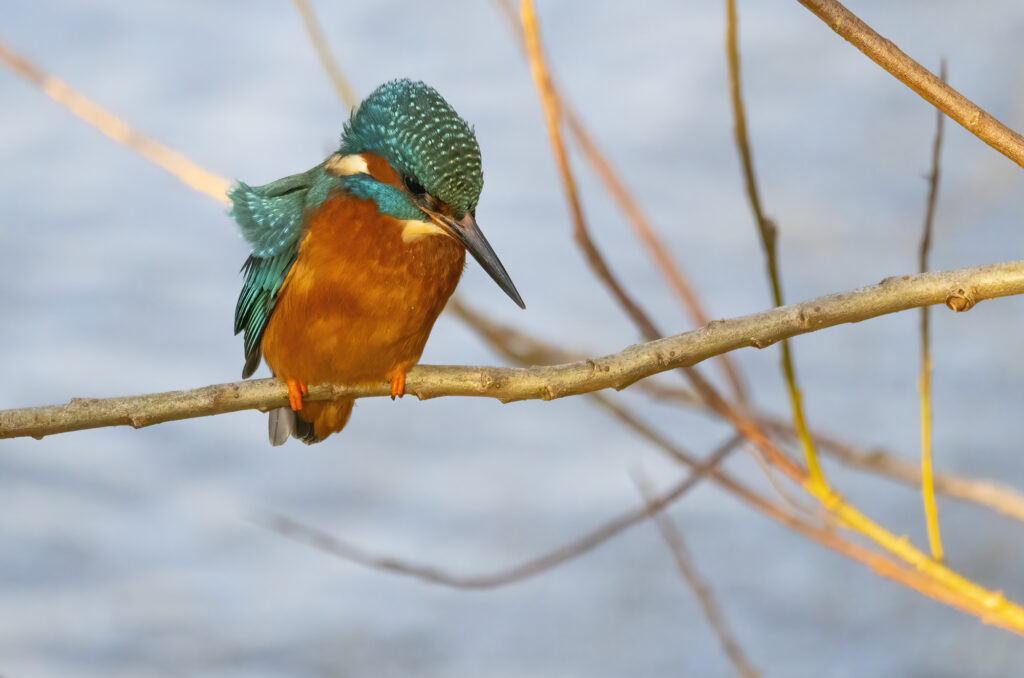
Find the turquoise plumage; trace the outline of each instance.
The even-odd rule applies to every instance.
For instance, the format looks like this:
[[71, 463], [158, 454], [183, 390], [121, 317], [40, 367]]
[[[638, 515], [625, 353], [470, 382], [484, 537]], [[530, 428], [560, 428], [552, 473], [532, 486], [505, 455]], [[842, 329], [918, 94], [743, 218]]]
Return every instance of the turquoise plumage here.
[[[353, 113], [344, 127], [339, 151], [312, 169], [258, 187], [239, 182], [229, 189], [230, 214], [253, 249], [243, 267], [245, 279], [235, 310], [235, 334], [244, 333], [245, 363], [242, 374], [245, 379], [255, 372], [265, 351], [264, 336], [277, 347], [288, 333], [274, 334], [287, 312], [288, 291], [281, 289], [292, 270], [303, 271], [299, 249], [329, 196], [351, 198], [372, 203], [387, 226], [419, 221], [430, 224], [423, 233], [443, 233], [465, 247], [519, 306], [524, 304], [503, 266], [475, 223], [475, 211], [483, 184], [481, 153], [472, 129], [434, 89], [420, 82], [397, 80], [380, 85]], [[270, 366], [277, 376], [289, 380], [291, 408], [300, 410], [301, 396], [293, 392], [293, 384], [309, 382], [310, 377], [292, 373], [290, 362]], [[394, 179], [386, 180], [368, 170], [367, 159], [384, 162]], [[374, 234], [363, 223], [329, 232]], [[279, 359], [307, 355], [290, 347], [276, 354]], [[305, 323], [292, 317], [293, 334], [300, 335]], [[441, 256], [440, 276], [449, 276], [448, 260]], [[451, 245], [438, 245], [428, 250], [450, 254]], [[326, 306], [319, 312], [327, 317], [342, 312]], [[331, 254], [340, 260], [350, 255], [345, 247]], [[369, 263], [384, 255], [372, 250], [366, 254]], [[419, 251], [422, 246], [402, 244], [400, 250]], [[427, 333], [436, 316], [422, 319]], [[390, 234], [381, 233], [381, 243], [394, 241]], [[422, 342], [413, 357], [398, 356], [408, 362], [417, 358]], [[382, 356], [394, 348], [390, 344], [381, 346]], [[392, 388], [401, 392], [401, 381], [394, 381]], [[330, 371], [323, 378], [342, 378]], [[444, 285], [455, 286], [458, 276]], [[323, 341], [334, 341], [338, 331]], [[293, 425], [280, 430], [298, 431]], [[419, 312], [414, 308], [402, 312]]]
[[328, 175], [322, 163], [306, 172], [289, 176], [262, 186], [252, 186], [239, 182], [231, 187], [227, 194], [232, 203], [229, 214], [238, 223], [244, 237], [253, 248], [243, 267], [246, 277], [235, 310], [235, 333], [244, 332], [245, 365], [241, 376], [248, 378], [259, 365], [261, 339], [274, 306], [277, 294], [297, 256], [308, 212], [321, 204], [332, 188], [341, 187], [341, 178]]

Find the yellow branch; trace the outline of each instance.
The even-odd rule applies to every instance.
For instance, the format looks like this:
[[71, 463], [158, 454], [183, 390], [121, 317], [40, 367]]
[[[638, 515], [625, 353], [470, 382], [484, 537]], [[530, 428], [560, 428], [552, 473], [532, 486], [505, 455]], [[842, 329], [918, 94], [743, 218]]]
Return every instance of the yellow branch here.
[[[745, 187], [763, 247], [773, 301], [776, 306], [784, 304], [777, 255], [777, 228], [764, 214], [756, 178], [746, 122], [745, 108], [742, 97], [740, 70], [740, 56], [738, 42], [738, 20], [735, 0], [726, 0], [726, 46], [730, 87], [730, 95], [735, 122], [734, 133], [743, 169]], [[804, 454], [811, 480], [826, 490], [828, 485], [820, 466], [811, 436], [806, 423], [800, 389], [798, 385], [793, 357], [789, 341], [783, 341], [781, 347], [781, 365], [791, 406], [794, 428]]]
[[[931, 381], [932, 365], [930, 339], [929, 309], [922, 306], [920, 329], [921, 361], [919, 382], [920, 412], [922, 498], [926, 520], [928, 538], [933, 558], [941, 562], [944, 557], [935, 492], [932, 446], [932, 414]], [[933, 143], [931, 169], [924, 222], [919, 254], [919, 271], [927, 272], [940, 175], [944, 114], [940, 111], [936, 111], [936, 131]], [[946, 79], [946, 66], [943, 60], [940, 70], [940, 77], [944, 83]]]

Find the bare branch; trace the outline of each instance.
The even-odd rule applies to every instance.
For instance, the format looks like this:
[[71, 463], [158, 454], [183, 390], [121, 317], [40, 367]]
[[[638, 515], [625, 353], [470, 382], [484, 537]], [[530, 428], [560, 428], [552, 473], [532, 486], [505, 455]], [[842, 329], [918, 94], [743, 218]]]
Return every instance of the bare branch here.
[[324, 34], [313, 10], [309, 0], [294, 0], [295, 5], [300, 14], [312, 44], [339, 97], [347, 108], [351, 109], [356, 106], [357, 100], [349, 81], [340, 68], [330, 49]]
[[[745, 188], [764, 253], [773, 303], [777, 306], [784, 304], [778, 263], [777, 228], [765, 214], [760, 196], [746, 122], [746, 117], [741, 85], [741, 64], [738, 40], [738, 17], [735, 0], [726, 0], [726, 47], [731, 101], [734, 118], [734, 135], [743, 170]], [[782, 341], [781, 346], [781, 366], [791, 407], [793, 421], [805, 458], [812, 483], [822, 487], [828, 486], [819, 464], [813, 442], [807, 428], [791, 347], [788, 341]]]
[[590, 268], [640, 330], [645, 339], [649, 341], [662, 335], [646, 313], [626, 290], [613, 273], [591, 237], [583, 212], [576, 183], [562, 139], [558, 100], [554, 92], [543, 54], [537, 21], [531, 0], [521, 0], [521, 16], [526, 47], [532, 73], [542, 106], [551, 148], [554, 155], [570, 210], [573, 226], [573, 235]]
[[272, 530], [342, 558], [370, 567], [456, 588], [473, 589], [497, 588], [535, 576], [594, 549], [630, 527], [663, 510], [666, 506], [682, 497], [729, 454], [740, 440], [738, 436], [734, 436], [718, 447], [705, 461], [694, 467], [687, 477], [668, 491], [638, 508], [625, 513], [576, 540], [548, 553], [515, 566], [490, 574], [461, 575], [450, 573], [433, 566], [417, 564], [391, 557], [375, 555], [314, 528], [282, 516], [271, 516], [264, 522]]
[[[556, 109], [565, 121], [566, 128], [595, 174], [625, 217], [629, 225], [668, 285], [687, 311], [693, 326], [704, 326], [710, 321], [696, 292], [678, 262], [673, 259], [666, 243], [659, 235], [639, 203], [626, 186], [613, 165], [603, 153], [565, 95], [561, 91], [549, 69], [547, 80], [550, 95], [557, 104]], [[748, 396], [739, 370], [728, 357], [723, 355], [720, 359], [720, 366], [734, 396], [739, 402], [747, 404]], [[526, 52], [526, 41], [523, 29], [510, 0], [496, 0], [497, 6], [521, 48]]]
[[63, 81], [47, 73], [0, 42], [0, 62], [17, 74], [36, 86], [72, 113], [114, 140], [129, 147], [151, 162], [172, 174], [186, 185], [222, 203], [227, 204], [226, 191], [230, 185], [228, 181], [203, 169], [175, 151], [146, 137], [112, 114], [98, 106], [70, 87]]
[[[1024, 293], [1024, 260], [956, 270], [890, 278], [872, 286], [728, 320], [715, 321], [703, 328], [628, 348], [612, 355], [563, 365], [520, 368], [441, 366], [416, 366], [409, 372], [405, 391], [422, 399], [451, 395], [492, 397], [505, 402], [528, 399], [553, 399], [611, 388], [622, 389], [641, 379], [667, 370], [690, 366], [715, 355], [747, 346], [763, 348], [783, 339], [841, 324], [859, 321], [928, 304], [945, 303], [955, 310], [967, 310], [980, 300]], [[282, 407], [287, 404], [287, 388], [275, 378], [209, 386], [193, 390], [103, 399], [76, 398], [66, 405], [0, 411], [0, 438], [44, 435], [104, 426], [129, 425], [137, 428], [161, 422], [249, 409]], [[312, 400], [390, 395], [388, 383], [357, 385], [312, 385], [308, 397]]]
[[798, 0], [807, 8], [836, 32], [888, 72], [970, 132], [1020, 166], [1024, 167], [1024, 137], [1009, 128], [904, 53], [893, 43], [880, 35], [836, 0]]
[[[462, 300], [453, 298], [447, 308], [469, 325], [500, 355], [520, 365], [546, 365], [582, 360], [586, 355], [578, 350], [566, 350], [510, 326], [497, 322], [466, 305]], [[921, 486], [920, 468], [882, 450], [865, 450], [813, 429], [811, 433], [817, 449], [851, 468], [876, 474], [915, 489]], [[988, 508], [1008, 517], [1024, 522], [1024, 496], [1013, 488], [996, 482], [941, 472], [935, 476], [936, 490], [941, 494], [960, 501], [971, 502]], [[702, 401], [689, 391], [648, 378], [629, 387], [657, 400], [682, 404], [716, 416]], [[796, 440], [792, 421], [772, 417], [758, 416], [760, 424], [774, 434], [789, 440]], [[593, 397], [617, 417], [619, 405], [600, 393], [593, 393]], [[767, 465], [761, 455], [752, 450], [751, 456], [766, 469]], [[776, 486], [775, 475], [765, 474]], [[792, 504], [795, 499], [787, 496], [786, 501]]]
[[[921, 307], [920, 328], [920, 374], [919, 378], [921, 455], [921, 486], [928, 538], [933, 558], [940, 561], [944, 558], [935, 492], [932, 457], [932, 398], [931, 379], [932, 365], [930, 343], [929, 306]], [[939, 185], [941, 152], [943, 138], [944, 116], [941, 111], [936, 111], [936, 130], [933, 144], [931, 169], [922, 236], [919, 250], [919, 269], [922, 273], [927, 271]], [[944, 60], [940, 68], [941, 81], [946, 82], [946, 65]]]
[[[737, 673], [745, 678], [755, 678], [760, 674], [752, 665], [730, 630], [722, 612], [710, 588], [697, 569], [692, 556], [679, 529], [667, 513], [663, 511], [653, 514], [653, 520], [672, 555], [680, 574], [693, 591], [708, 622]], [[649, 503], [655, 501], [650, 482], [639, 470], [634, 476], [634, 481], [645, 502]]]
[[[921, 468], [885, 452], [877, 450], [867, 450], [815, 431], [813, 435], [821, 451], [848, 467], [882, 476], [916, 490], [921, 487]], [[956, 500], [970, 502], [987, 507], [1007, 517], [1024, 522], [1024, 497], [1016, 489], [991, 480], [972, 478], [946, 473], [935, 474], [935, 487], [938, 492]], [[763, 425], [780, 435], [792, 437], [793, 431], [789, 422], [762, 420]]]

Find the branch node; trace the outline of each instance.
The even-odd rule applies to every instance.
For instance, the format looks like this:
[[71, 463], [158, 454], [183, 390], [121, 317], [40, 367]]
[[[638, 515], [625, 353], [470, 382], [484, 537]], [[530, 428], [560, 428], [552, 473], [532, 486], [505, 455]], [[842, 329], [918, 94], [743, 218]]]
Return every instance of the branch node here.
[[965, 312], [973, 308], [976, 303], [974, 290], [966, 290], [963, 288], [959, 288], [947, 296], [945, 300], [946, 306], [955, 312]]

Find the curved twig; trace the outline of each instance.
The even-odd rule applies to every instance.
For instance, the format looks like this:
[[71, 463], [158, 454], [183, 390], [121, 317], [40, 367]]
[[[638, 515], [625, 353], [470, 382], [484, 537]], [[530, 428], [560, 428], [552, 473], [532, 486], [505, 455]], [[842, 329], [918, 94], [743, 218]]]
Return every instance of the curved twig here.
[[538, 575], [589, 551], [606, 542], [625, 530], [660, 512], [684, 495], [706, 475], [714, 470], [720, 461], [732, 451], [741, 438], [735, 435], [718, 447], [706, 460], [693, 467], [687, 477], [659, 496], [646, 500], [642, 506], [624, 513], [577, 539], [545, 554], [499, 571], [485, 574], [461, 575], [446, 572], [434, 566], [414, 564], [385, 556], [374, 555], [314, 528], [280, 515], [271, 515], [263, 523], [274, 531], [345, 559], [373, 568], [413, 577], [433, 583], [464, 589], [484, 589], [501, 587]]

